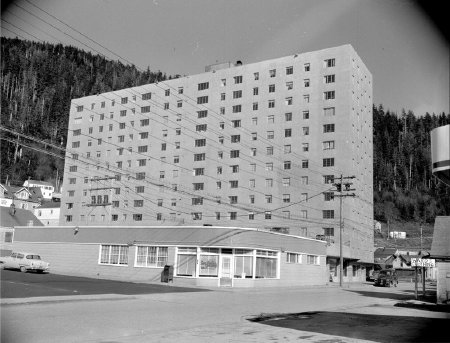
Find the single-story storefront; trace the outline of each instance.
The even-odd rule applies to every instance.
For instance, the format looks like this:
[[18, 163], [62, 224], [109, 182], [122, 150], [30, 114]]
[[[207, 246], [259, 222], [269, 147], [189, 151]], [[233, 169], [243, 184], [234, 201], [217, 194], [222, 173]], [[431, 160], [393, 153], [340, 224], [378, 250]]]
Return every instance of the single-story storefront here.
[[220, 286], [251, 287], [313, 285], [325, 285], [329, 278], [326, 262], [326, 242], [318, 240], [262, 230], [245, 228], [201, 226], [149, 227], [135, 227], [87, 226], [65, 227], [16, 227], [14, 231], [13, 245], [14, 251], [26, 251], [40, 254], [43, 259], [50, 263], [51, 272], [65, 274], [140, 282], [161, 282], [165, 270], [173, 274], [173, 285], [215, 287]]

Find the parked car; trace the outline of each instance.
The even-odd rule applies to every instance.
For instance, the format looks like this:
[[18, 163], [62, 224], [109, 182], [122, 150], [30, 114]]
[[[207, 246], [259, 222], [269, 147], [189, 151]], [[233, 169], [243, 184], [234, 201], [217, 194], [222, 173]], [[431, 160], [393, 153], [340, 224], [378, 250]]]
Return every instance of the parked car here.
[[22, 272], [26, 272], [32, 270], [36, 271], [40, 273], [44, 272], [49, 270], [49, 263], [41, 260], [41, 256], [33, 253], [21, 252], [11, 252], [13, 253], [9, 256], [1, 259], [1, 268], [10, 269], [18, 269]]
[[397, 272], [393, 269], [385, 269], [380, 271], [377, 277], [374, 281], [374, 285], [377, 286], [385, 286], [390, 287], [392, 286], [397, 287], [398, 283], [398, 279]]

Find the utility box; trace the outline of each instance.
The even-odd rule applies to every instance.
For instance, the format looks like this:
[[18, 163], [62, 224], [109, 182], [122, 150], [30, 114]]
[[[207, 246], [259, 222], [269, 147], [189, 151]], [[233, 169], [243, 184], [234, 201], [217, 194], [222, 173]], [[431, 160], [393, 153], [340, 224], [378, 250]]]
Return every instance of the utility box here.
[[167, 283], [170, 281], [174, 282], [173, 281], [173, 265], [165, 265], [161, 275], [161, 282], [165, 282]]

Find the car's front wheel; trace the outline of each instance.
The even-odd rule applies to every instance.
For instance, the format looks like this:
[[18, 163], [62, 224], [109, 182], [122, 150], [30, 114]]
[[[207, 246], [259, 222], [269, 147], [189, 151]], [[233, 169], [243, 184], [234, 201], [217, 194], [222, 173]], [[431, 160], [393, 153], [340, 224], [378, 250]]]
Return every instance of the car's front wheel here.
[[25, 266], [21, 266], [20, 269], [20, 271], [24, 273], [28, 271], [27, 270]]

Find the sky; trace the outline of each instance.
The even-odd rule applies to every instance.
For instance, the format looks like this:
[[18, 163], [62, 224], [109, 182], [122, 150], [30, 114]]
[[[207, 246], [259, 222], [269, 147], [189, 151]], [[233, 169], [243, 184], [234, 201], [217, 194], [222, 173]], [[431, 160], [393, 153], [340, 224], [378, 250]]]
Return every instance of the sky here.
[[[239, 61], [250, 63], [347, 44], [351, 44], [373, 75], [374, 103], [399, 114], [405, 109], [413, 111], [416, 115], [449, 113], [450, 92], [449, 57], [449, 38], [439, 29], [440, 17], [432, 16], [417, 2], [410, 0], [128, 0], [19, 0], [11, 2], [2, 0], [1, 35], [70, 45], [102, 54], [111, 59], [134, 64], [140, 69], [160, 70], [168, 75], [190, 75], [204, 72], [204, 67], [213, 63]], [[434, 2], [436, 7], [443, 2]]]

